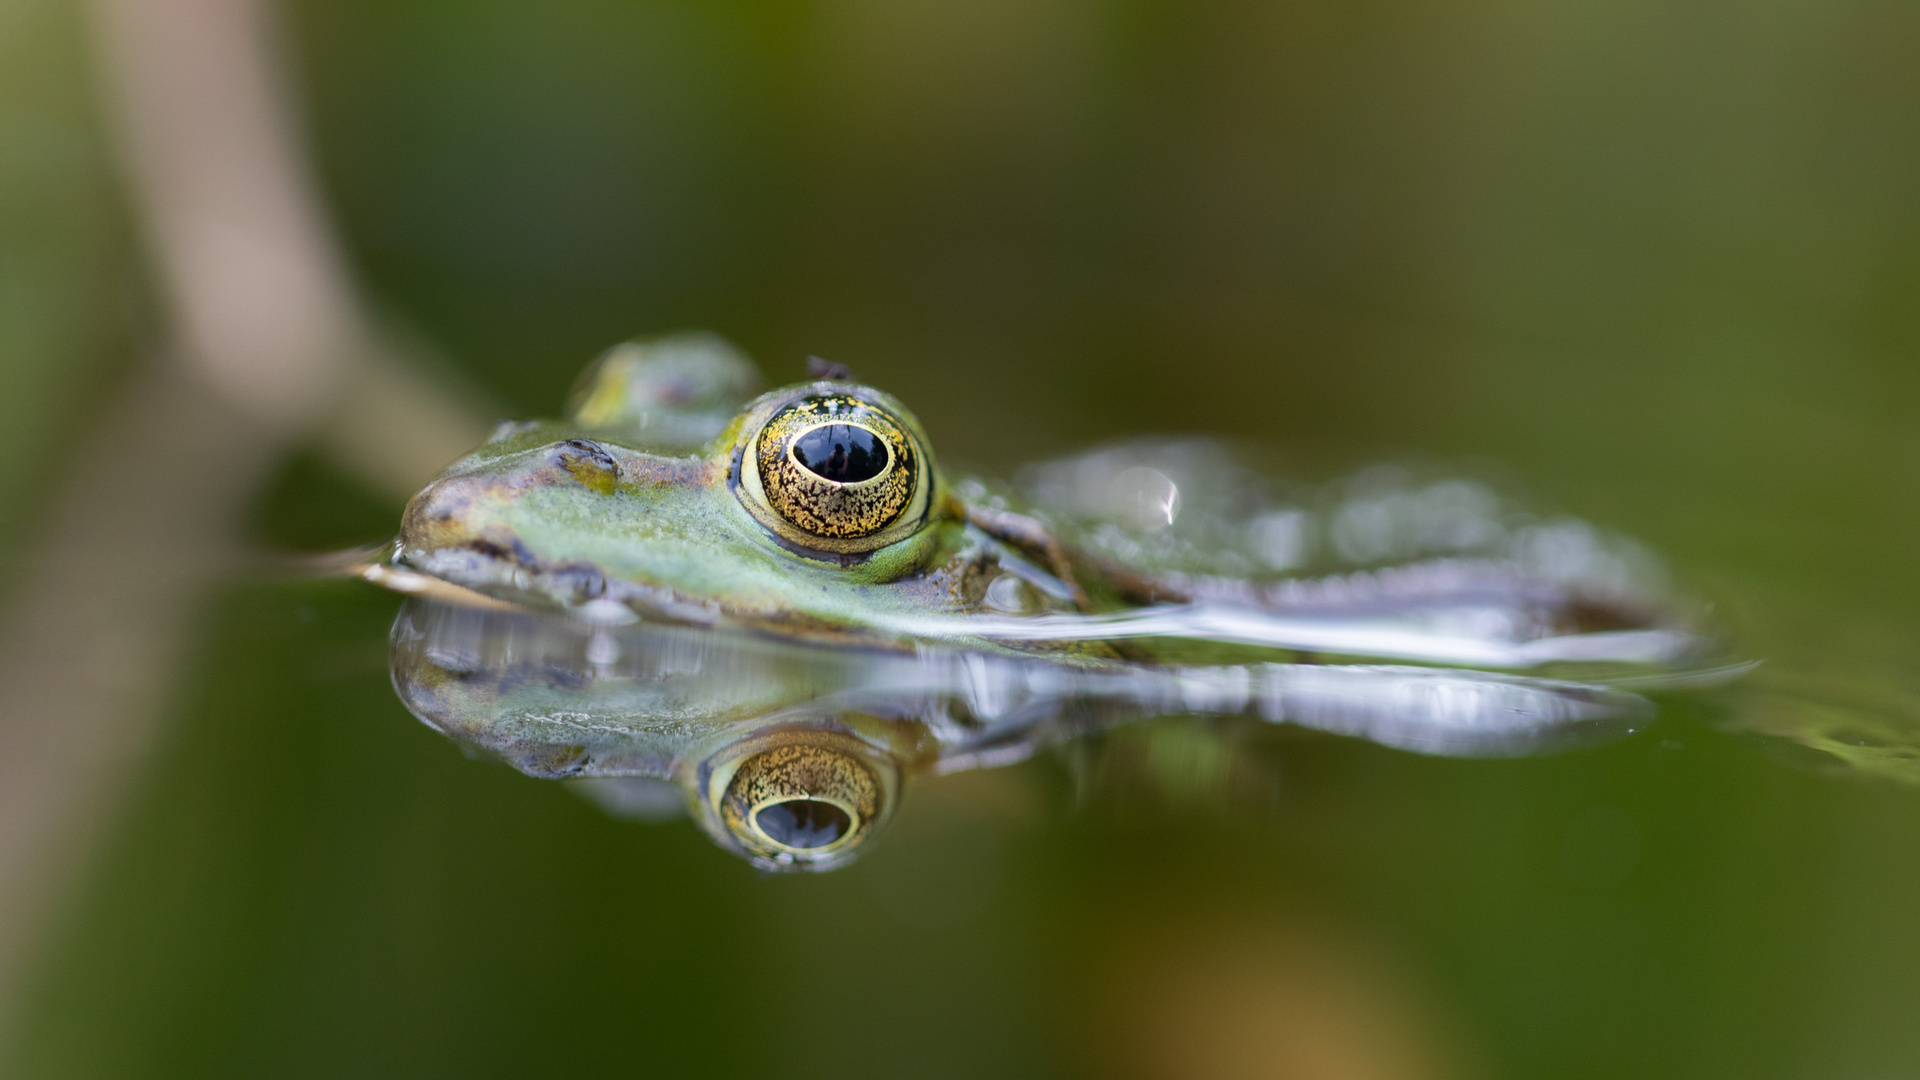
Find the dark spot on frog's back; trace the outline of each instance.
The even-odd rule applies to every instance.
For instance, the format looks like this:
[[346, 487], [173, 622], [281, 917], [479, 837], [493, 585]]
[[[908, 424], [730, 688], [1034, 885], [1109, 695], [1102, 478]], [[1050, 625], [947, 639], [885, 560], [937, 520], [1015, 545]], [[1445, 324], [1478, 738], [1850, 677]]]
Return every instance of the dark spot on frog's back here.
[[590, 440], [572, 439], [556, 445], [555, 462], [584, 486], [602, 495], [612, 494], [619, 482], [619, 468], [613, 457], [604, 446]]

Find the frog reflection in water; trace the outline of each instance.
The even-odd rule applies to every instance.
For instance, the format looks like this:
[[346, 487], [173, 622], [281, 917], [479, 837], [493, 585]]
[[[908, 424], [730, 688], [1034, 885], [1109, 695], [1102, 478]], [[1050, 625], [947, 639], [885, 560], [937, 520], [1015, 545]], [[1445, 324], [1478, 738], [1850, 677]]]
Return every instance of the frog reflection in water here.
[[1426, 753], [1513, 755], [1627, 731], [1651, 712], [1643, 691], [1723, 677], [1646, 583], [1638, 549], [1568, 520], [1532, 520], [1473, 483], [1375, 474], [1292, 498], [1213, 443], [1192, 440], [1122, 445], [1027, 470], [1021, 492], [953, 482], [937, 467], [926, 432], [902, 403], [822, 365], [815, 380], [755, 395], [758, 371], [719, 338], [691, 335], [617, 347], [584, 374], [565, 422], [508, 423], [413, 498], [389, 557], [365, 570], [368, 579], [409, 594], [393, 633], [394, 682], [410, 710], [433, 727], [536, 776], [591, 780], [608, 803], [649, 806], [670, 782], [716, 841], [770, 870], [841, 865], [885, 824], [909, 775], [1011, 763], [1043, 747], [1133, 720], [1178, 715], [1241, 715], [1329, 730]]

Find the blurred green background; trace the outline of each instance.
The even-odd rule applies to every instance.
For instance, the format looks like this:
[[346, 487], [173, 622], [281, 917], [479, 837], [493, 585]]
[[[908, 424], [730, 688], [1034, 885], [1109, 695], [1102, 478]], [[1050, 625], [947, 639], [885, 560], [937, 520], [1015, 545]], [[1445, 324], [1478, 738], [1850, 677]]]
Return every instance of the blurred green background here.
[[[1879, 723], [1876, 770], [1897, 776], [1914, 761], [1920, 499], [1920, 6], [1876, 0], [1352, 0], [856, 0], [786, 4], [701, 0], [293, 0], [281, 22], [319, 172], [355, 266], [380, 310], [511, 415], [551, 414], [584, 361], [620, 338], [696, 326], [724, 332], [782, 380], [819, 353], [911, 403], [946, 461], [1002, 472], [1029, 457], [1127, 433], [1209, 432], [1264, 441], [1307, 467], [1396, 457], [1492, 462], [1545, 502], [1648, 541], [1766, 667], [1757, 685], [1843, 701]], [[682, 825], [617, 824], [563, 789], [464, 758], [400, 708], [383, 669], [392, 598], [350, 585], [237, 583], [208, 598], [162, 741], [49, 937], [0, 1065], [5, 1076], [1071, 1076], [1920, 1077], [1920, 789], [1726, 728], [1793, 724], [1765, 692], [1670, 715], [1649, 735], [1582, 754], [1522, 762], [1442, 762], [1327, 738], [1256, 734], [1245, 752], [1277, 779], [1259, 806], [1184, 807], [1120, 786], [1079, 799], [1060, 759], [924, 785], [869, 860], [823, 879], [761, 879]], [[84, 11], [65, 0], [0, 0], [0, 551], [16, 552], [107, 391], [155, 339], [152, 287], [93, 101]], [[308, 549], [383, 538], [399, 512], [309, 455], [294, 456], [254, 512], [258, 540]]]

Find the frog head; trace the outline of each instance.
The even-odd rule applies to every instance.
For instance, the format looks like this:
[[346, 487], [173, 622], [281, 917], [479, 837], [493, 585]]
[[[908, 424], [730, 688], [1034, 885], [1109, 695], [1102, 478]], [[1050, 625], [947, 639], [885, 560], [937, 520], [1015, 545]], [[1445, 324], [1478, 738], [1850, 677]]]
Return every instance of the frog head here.
[[759, 377], [747, 360], [715, 337], [695, 336], [617, 347], [583, 375], [566, 421], [502, 424], [489, 442], [448, 469], [411, 500], [394, 561], [432, 577], [503, 599], [572, 607], [605, 600], [645, 614], [696, 624], [722, 622], [796, 636], [874, 639], [878, 615], [958, 611], [979, 603], [988, 554], [966, 527], [965, 510], [952, 495], [917, 419], [891, 395], [845, 379], [816, 379], [751, 397]]

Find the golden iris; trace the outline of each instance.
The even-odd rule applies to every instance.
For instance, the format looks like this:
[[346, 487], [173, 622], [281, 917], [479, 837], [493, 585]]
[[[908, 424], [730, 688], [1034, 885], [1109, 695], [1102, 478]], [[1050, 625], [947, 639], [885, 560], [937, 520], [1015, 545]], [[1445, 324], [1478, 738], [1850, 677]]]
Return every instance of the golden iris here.
[[748, 505], [761, 520], [792, 541], [808, 547], [844, 554], [870, 551], [898, 539], [911, 530], [926, 504], [924, 465], [915, 440], [904, 425], [880, 407], [849, 394], [816, 394], [785, 405], [763, 424], [743, 452], [741, 478]]

